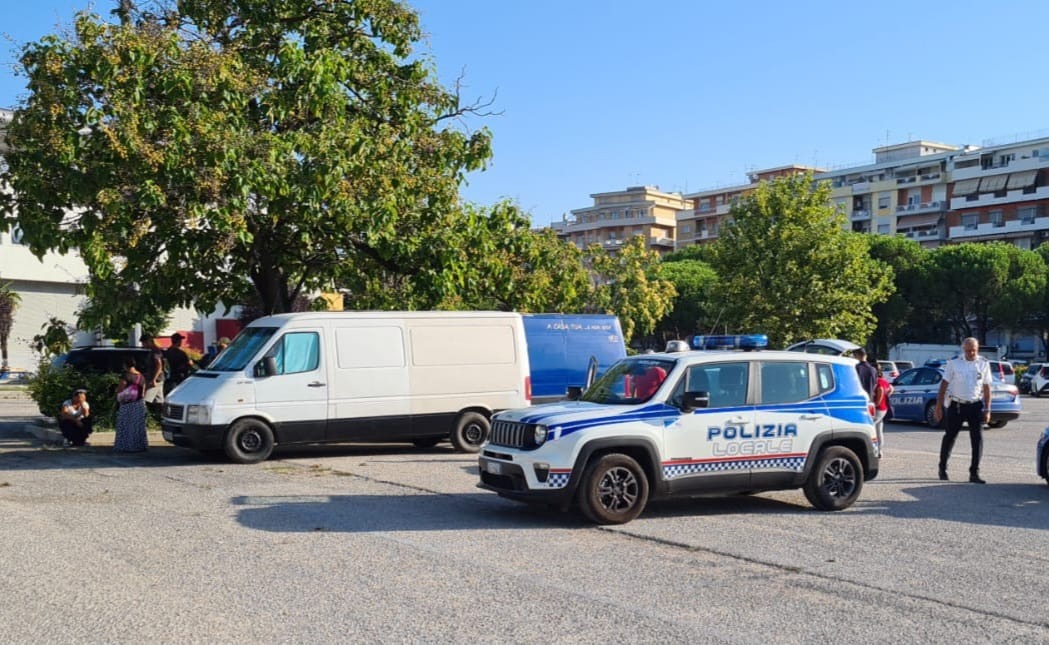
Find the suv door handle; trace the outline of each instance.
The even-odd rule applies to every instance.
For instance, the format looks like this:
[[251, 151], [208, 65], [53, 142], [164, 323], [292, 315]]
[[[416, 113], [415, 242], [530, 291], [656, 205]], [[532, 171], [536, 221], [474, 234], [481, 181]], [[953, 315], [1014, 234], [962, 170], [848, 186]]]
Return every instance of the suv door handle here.
[[736, 425], [746, 425], [750, 421], [742, 417], [737, 417], [735, 418], [729, 419], [729, 423]]
[[327, 384], [317, 381], [315, 381], [308, 384], [308, 387], [323, 387]]
[[799, 416], [803, 420], [816, 420], [820, 419], [825, 415], [819, 414], [803, 414]]

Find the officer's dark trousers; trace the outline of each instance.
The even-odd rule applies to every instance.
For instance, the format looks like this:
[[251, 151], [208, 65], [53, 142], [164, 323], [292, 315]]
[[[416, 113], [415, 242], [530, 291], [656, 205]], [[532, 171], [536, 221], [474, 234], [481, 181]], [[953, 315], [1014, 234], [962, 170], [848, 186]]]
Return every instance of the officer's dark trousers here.
[[963, 423], [968, 423], [971, 446], [971, 454], [970, 475], [979, 475], [979, 467], [982, 451], [982, 439], [983, 401], [972, 403], [960, 403], [952, 401], [947, 408], [946, 417], [946, 432], [941, 443], [939, 469], [946, 471], [947, 463]]

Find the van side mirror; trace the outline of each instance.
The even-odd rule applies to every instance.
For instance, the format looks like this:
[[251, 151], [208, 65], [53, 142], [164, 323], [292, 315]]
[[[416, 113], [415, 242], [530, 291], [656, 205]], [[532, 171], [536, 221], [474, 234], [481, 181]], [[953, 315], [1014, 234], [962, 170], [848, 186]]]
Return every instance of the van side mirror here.
[[275, 357], [267, 356], [255, 364], [254, 373], [256, 377], [267, 377], [276, 375], [278, 372], [277, 365]]
[[573, 401], [579, 400], [581, 397], [584, 389], [580, 386], [568, 386], [566, 392], [566, 400]]
[[682, 401], [682, 410], [685, 412], [690, 412], [696, 409], [708, 408], [709, 404], [709, 392], [705, 391], [689, 391], [684, 393]]

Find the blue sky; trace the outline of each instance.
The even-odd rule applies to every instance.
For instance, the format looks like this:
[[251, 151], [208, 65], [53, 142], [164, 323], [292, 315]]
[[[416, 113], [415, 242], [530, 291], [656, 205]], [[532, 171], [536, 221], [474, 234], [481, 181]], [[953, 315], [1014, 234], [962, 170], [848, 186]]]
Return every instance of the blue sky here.
[[[488, 127], [494, 134], [494, 156], [486, 172], [472, 174], [461, 195], [482, 205], [510, 197], [531, 213], [536, 224], [545, 225], [572, 209], [590, 205], [589, 195], [647, 183], [681, 193], [745, 182], [747, 171], [795, 163], [825, 167], [869, 163], [873, 147], [917, 138], [960, 145], [1048, 133], [1049, 87], [1044, 81], [1044, 26], [1049, 23], [1049, 2], [1004, 0], [998, 3], [885, 0], [875, 4], [834, 1], [773, 2], [538, 0], [411, 0], [428, 35], [422, 47], [429, 50], [446, 85], [464, 74], [464, 100], [495, 98], [492, 109], [502, 114], [466, 121], [466, 127]], [[12, 72], [18, 44], [34, 40], [69, 22], [77, 9], [88, 7], [88, 0], [35, 0], [5, 8], [0, 31], [6, 38], [0, 54], [0, 106], [15, 106], [25, 83]], [[114, 0], [95, 0], [96, 11], [109, 12]]]

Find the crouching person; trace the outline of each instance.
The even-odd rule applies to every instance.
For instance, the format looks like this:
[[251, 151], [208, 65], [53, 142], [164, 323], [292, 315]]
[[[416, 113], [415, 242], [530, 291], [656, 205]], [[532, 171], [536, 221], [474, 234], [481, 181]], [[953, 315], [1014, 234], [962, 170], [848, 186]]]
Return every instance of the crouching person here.
[[90, 414], [90, 407], [86, 397], [87, 391], [83, 389], [76, 389], [69, 400], [63, 402], [59, 415], [59, 428], [68, 445], [75, 446], [86, 446], [88, 436], [93, 432], [93, 418]]

